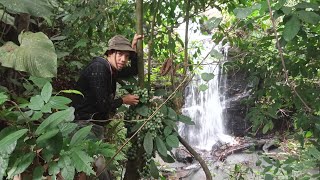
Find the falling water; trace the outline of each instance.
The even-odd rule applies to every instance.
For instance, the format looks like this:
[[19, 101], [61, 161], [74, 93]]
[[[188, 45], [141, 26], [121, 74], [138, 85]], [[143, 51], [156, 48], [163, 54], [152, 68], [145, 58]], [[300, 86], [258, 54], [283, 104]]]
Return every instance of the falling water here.
[[[219, 141], [223, 143], [228, 143], [232, 142], [232, 137], [225, 134], [223, 110], [225, 105], [225, 99], [219, 89], [221, 89], [225, 86], [226, 80], [225, 76], [221, 74], [221, 69], [218, 62], [226, 60], [226, 56], [228, 51], [228, 42], [222, 47], [222, 41], [217, 45], [213, 45], [213, 42], [208, 41], [204, 43], [203, 42], [205, 54], [209, 53], [213, 48], [219, 52], [223, 51], [224, 56], [221, 60], [217, 59], [208, 58], [202, 63], [205, 64], [200, 72], [195, 75], [185, 90], [185, 103], [182, 111], [184, 115], [190, 116], [195, 123], [193, 126], [181, 124], [179, 127], [179, 133], [192, 145], [200, 149], [211, 150], [212, 146]], [[207, 83], [201, 77], [201, 73], [205, 73], [214, 73], [214, 78]], [[209, 88], [205, 91], [200, 91], [198, 87], [202, 84], [206, 84]]]

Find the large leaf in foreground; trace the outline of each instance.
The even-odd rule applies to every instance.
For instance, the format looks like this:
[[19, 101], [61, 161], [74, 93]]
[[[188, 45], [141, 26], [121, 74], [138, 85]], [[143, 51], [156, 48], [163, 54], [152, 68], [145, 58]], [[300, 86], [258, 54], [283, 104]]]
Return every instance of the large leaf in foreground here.
[[41, 32], [35, 33], [30, 32], [26, 32], [19, 35], [19, 41], [21, 45], [19, 46], [15, 45], [11, 42], [7, 42], [4, 46], [0, 47], [0, 61], [2, 64], [2, 66], [13, 68], [16, 70], [21, 71], [29, 72], [31, 75], [41, 77], [55, 77], [57, 74], [57, 56], [55, 52], [54, 46], [52, 42], [45, 34]]
[[74, 150], [71, 155], [71, 159], [72, 159], [74, 167], [75, 167], [78, 172], [85, 172], [87, 175], [94, 174], [94, 171], [92, 170], [91, 163], [93, 162], [93, 158], [92, 158], [87, 154], [83, 151], [79, 150]]

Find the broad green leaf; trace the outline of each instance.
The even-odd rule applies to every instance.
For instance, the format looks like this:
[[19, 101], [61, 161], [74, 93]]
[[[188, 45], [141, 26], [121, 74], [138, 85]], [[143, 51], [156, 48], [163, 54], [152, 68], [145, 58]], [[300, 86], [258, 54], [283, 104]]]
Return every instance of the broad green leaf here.
[[93, 162], [93, 158], [92, 158], [87, 154], [83, 151], [75, 149], [71, 154], [70, 156], [72, 160], [73, 163], [72, 163], [78, 172], [83, 172], [87, 174], [87, 175], [94, 174], [96, 173], [92, 170], [91, 163]]
[[144, 138], [144, 140], [143, 145], [145, 150], [147, 154], [151, 155], [153, 150], [153, 137], [151, 133], [149, 132], [147, 132]]
[[74, 90], [63, 90], [60, 92], [65, 93], [72, 94], [76, 94], [80, 95], [84, 97], [84, 96], [80, 91]]
[[254, 11], [250, 8], [235, 8], [233, 11], [237, 18], [242, 19], [244, 19], [252, 13]]
[[285, 4], [287, 0], [280, 0], [276, 1], [278, 3], [275, 4], [273, 9], [278, 10], [282, 8]]
[[42, 89], [41, 94], [41, 96], [45, 103], [47, 103], [49, 100], [52, 94], [52, 86], [50, 82], [47, 82]]
[[19, 13], [25, 13], [29, 14], [33, 16], [40, 17], [50, 17], [52, 14], [53, 7], [49, 4], [49, 1], [45, 0], [24, 0], [22, 4], [21, 0], [0, 0], [0, 4], [1, 4], [5, 7], [11, 11]]
[[222, 59], [223, 58], [223, 54], [216, 50], [217, 49], [212, 49], [210, 53], [211, 56], [217, 59]]
[[79, 144], [80, 142], [81, 144], [86, 137], [87, 137], [90, 132], [92, 128], [92, 125], [88, 126], [82, 128], [75, 133], [72, 138], [70, 142], [70, 146], [72, 147]]
[[175, 160], [172, 156], [171, 157], [168, 153], [167, 156], [163, 156], [160, 154], [159, 154], [161, 158], [164, 162], [170, 163], [174, 163], [175, 161]]
[[173, 135], [169, 135], [166, 139], [166, 142], [170, 147], [177, 148], [179, 147], [179, 140], [177, 136]]
[[55, 161], [51, 161], [48, 166], [49, 166], [48, 169], [49, 176], [50, 175], [57, 175], [59, 173], [60, 169], [57, 162]]
[[28, 129], [22, 129], [11, 133], [7, 135], [3, 138], [0, 141], [0, 147], [8, 147], [10, 145], [14, 143], [28, 131]]
[[59, 132], [59, 129], [56, 129], [49, 131], [38, 137], [36, 141], [37, 143], [38, 144], [43, 142], [41, 141], [44, 141], [53, 137]]
[[177, 131], [178, 128], [176, 123], [177, 122], [169, 119], [166, 119], [162, 121], [165, 123], [165, 124], [173, 129], [176, 129]]
[[11, 168], [8, 172], [8, 178], [13, 178], [13, 176], [17, 175], [25, 171], [33, 161], [34, 157], [35, 157], [35, 153], [31, 152], [26, 154], [25, 154], [17, 159], [16, 160]]
[[306, 138], [308, 138], [312, 137], [313, 133], [311, 131], [307, 131], [305, 135]]
[[162, 155], [166, 157], [167, 155], [167, 149], [163, 141], [158, 137], [156, 137], [155, 140], [156, 140], [156, 144], [158, 152]]
[[14, 20], [15, 18], [9, 14], [7, 13], [2, 9], [0, 9], [0, 17], [4, 17], [0, 20], [2, 20], [3, 23], [4, 21], [4, 23], [9, 25], [14, 26]]
[[86, 47], [88, 42], [88, 40], [86, 39], [80, 39], [76, 44], [74, 48], [82, 47]]
[[299, 9], [298, 8], [304, 9], [309, 8], [316, 10], [320, 9], [319, 8], [319, 5], [315, 3], [304, 2], [300, 2], [302, 3], [297, 3], [299, 4], [295, 5], [295, 8]]
[[42, 110], [40, 109], [44, 106], [44, 102], [41, 96], [40, 95], [36, 95], [36, 96], [31, 97], [30, 102], [28, 106], [30, 109], [35, 110]]
[[167, 114], [168, 118], [169, 118], [176, 121], [177, 119], [177, 114], [176, 113], [172, 108], [168, 107], [168, 116]]
[[31, 120], [39, 120], [43, 115], [43, 113], [39, 111], [38, 111], [34, 112], [34, 113], [31, 118]]
[[308, 153], [309, 153], [315, 158], [318, 160], [320, 160], [320, 151], [315, 147], [311, 147], [309, 148], [308, 149]]
[[195, 125], [195, 124], [190, 117], [183, 115], [179, 115], [178, 117], [178, 121], [182, 122], [189, 125]]
[[59, 124], [58, 126], [60, 130], [60, 131], [64, 137], [66, 137], [77, 128], [78, 125], [75, 123], [61, 123], [63, 124]]
[[142, 116], [147, 117], [148, 115], [149, 109], [146, 105], [142, 105], [142, 106], [136, 108], [135, 111]]
[[150, 165], [150, 173], [153, 178], [158, 179], [159, 177], [159, 171], [156, 165], [155, 164], [154, 160], [151, 160]]
[[76, 167], [72, 166], [72, 162], [69, 156], [63, 156], [59, 159], [58, 164], [59, 168], [63, 169], [61, 170], [61, 174], [64, 179], [65, 180], [73, 180], [74, 178], [75, 172], [75, 168]]
[[270, 128], [269, 125], [270, 124], [265, 124], [263, 128], [263, 134], [266, 134]]
[[208, 88], [208, 86], [204, 84], [202, 84], [197, 88], [201, 91], [206, 91]]
[[213, 79], [214, 78], [214, 74], [212, 73], [203, 73], [202, 72], [201, 77], [203, 80], [208, 82], [209, 81]]
[[168, 126], [166, 126], [164, 130], [164, 135], [167, 136], [170, 134], [171, 134], [172, 130], [172, 127]]
[[[0, 60], [0, 61], [4, 67], [14, 68], [15, 70], [27, 72], [34, 76], [43, 77], [55, 77], [57, 74], [57, 56], [53, 44], [46, 35], [41, 32], [35, 33], [27, 32], [19, 35], [19, 41], [21, 45], [13, 50], [13, 51], [9, 49], [8, 53], [5, 53]], [[4, 50], [8, 50], [7, 43], [4, 46], [0, 47], [0, 56]]]
[[42, 180], [42, 177], [44, 172], [44, 168], [41, 166], [37, 166], [33, 171], [33, 178], [31, 179], [36, 180]]
[[5, 94], [3, 93], [5, 92], [1, 92], [0, 95], [0, 106], [2, 104], [8, 100], [8, 96]]
[[164, 89], [157, 89], [156, 91], [155, 89], [154, 95], [157, 96], [163, 96], [167, 94], [167, 91]]
[[74, 109], [75, 108], [71, 107], [65, 110], [56, 112], [52, 114], [46, 119], [41, 123], [35, 132], [36, 135], [39, 135], [46, 131], [50, 130], [50, 128], [54, 128], [58, 126], [61, 122], [66, 121], [70, 121], [70, 118], [75, 115], [73, 115], [74, 111]]
[[41, 77], [30, 76], [29, 79], [30, 80], [38, 87], [41, 88], [43, 88], [46, 83], [51, 82], [51, 81], [50, 79], [52, 78], [47, 78]]
[[286, 41], [290, 41], [291, 40], [297, 35], [300, 30], [300, 23], [299, 19], [295, 16], [292, 16], [290, 20], [285, 24], [285, 27], [283, 33], [283, 37]]
[[268, 180], [273, 180], [273, 176], [270, 174], [265, 174], [265, 178], [263, 179]]
[[71, 103], [73, 101], [68, 98], [61, 96], [54, 96], [52, 97], [51, 97], [48, 103], [50, 104], [52, 108], [57, 109], [64, 109], [68, 108], [67, 104]]
[[298, 18], [307, 23], [314, 24], [314, 25], [318, 24], [320, 20], [320, 16], [314, 12], [301, 10], [302, 11], [297, 11], [296, 14]]
[[41, 112], [46, 113], [52, 113], [51, 107], [52, 108], [50, 103], [45, 104], [41, 109]]
[[213, 17], [209, 19], [205, 24], [206, 28], [211, 31], [212, 30], [215, 28], [217, 28], [222, 20], [222, 18], [219, 18]]
[[165, 116], [167, 116], [168, 112], [168, 107], [165, 105], [164, 105], [160, 108], [159, 112], [160, 112]]
[[[0, 148], [0, 180], [2, 180], [4, 176], [8, 166], [9, 162], [9, 158], [11, 154], [14, 150], [16, 146], [17, 142], [16, 140], [15, 142], [7, 146], [3, 147]], [[10, 134], [16, 131], [15, 128], [9, 127], [5, 128], [0, 132], [0, 140], [8, 134]]]

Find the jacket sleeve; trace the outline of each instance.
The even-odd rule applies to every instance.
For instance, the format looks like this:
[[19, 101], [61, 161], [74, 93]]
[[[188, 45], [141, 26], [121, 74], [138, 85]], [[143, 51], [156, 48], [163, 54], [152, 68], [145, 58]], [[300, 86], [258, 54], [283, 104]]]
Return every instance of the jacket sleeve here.
[[89, 89], [91, 89], [93, 96], [95, 99], [97, 110], [98, 112], [103, 113], [109, 114], [110, 112], [114, 110], [122, 104], [122, 99], [118, 99], [114, 100], [113, 98], [114, 96], [111, 89], [112, 87], [111, 83], [112, 79], [110, 70], [108, 69], [107, 68], [104, 64], [98, 62], [96, 63], [92, 63], [89, 68], [87, 73], [89, 84]]
[[138, 73], [138, 66], [137, 53], [132, 53], [131, 57], [130, 55], [131, 64], [132, 65], [125, 67], [121, 70], [119, 71], [118, 76], [120, 78], [125, 78], [137, 75]]

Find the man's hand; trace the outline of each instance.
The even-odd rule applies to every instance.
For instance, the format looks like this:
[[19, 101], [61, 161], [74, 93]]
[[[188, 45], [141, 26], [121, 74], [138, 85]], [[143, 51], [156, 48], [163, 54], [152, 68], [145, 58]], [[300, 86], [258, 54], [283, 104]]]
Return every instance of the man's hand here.
[[123, 103], [129, 105], [137, 105], [139, 102], [139, 98], [138, 96], [129, 94], [130, 95], [126, 95], [122, 97]]
[[142, 40], [143, 39], [143, 35], [141, 35], [135, 34], [132, 42], [132, 47], [135, 51], [136, 49], [138, 40]]

